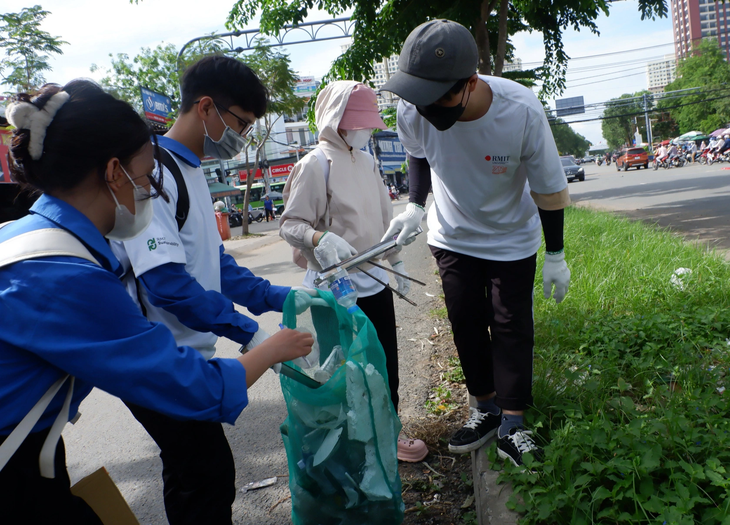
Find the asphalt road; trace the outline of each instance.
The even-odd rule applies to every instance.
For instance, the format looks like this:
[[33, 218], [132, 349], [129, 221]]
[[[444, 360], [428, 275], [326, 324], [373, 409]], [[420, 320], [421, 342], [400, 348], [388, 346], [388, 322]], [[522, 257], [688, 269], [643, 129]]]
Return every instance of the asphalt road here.
[[[101, 467], [105, 466], [141, 523], [154, 525], [167, 523], [162, 498], [161, 466], [156, 445], [119, 400], [95, 388], [80, 408], [82, 416], [76, 425], [67, 425], [63, 434], [67, 449], [68, 469], [73, 483]], [[275, 525], [290, 523], [290, 511], [286, 456], [278, 428], [287, 416], [277, 375], [268, 371], [249, 391], [249, 403], [234, 426], [225, 425], [226, 433], [234, 455], [237, 471], [237, 494], [233, 510], [235, 524]], [[291, 262], [291, 248], [276, 236], [278, 222], [254, 223], [250, 232], [267, 234], [269, 244], [248, 250], [245, 244], [234, 251], [237, 261], [257, 275], [268, 279], [275, 284], [292, 286], [302, 284], [304, 272]], [[425, 234], [402, 253], [408, 272], [415, 277], [429, 282], [429, 291], [436, 295], [438, 278], [433, 274], [433, 259], [426, 245]], [[425, 375], [401, 359], [401, 416], [406, 418], [423, 396], [416, 388], [409, 388], [409, 384], [427, 381]], [[396, 299], [396, 313], [401, 323], [428, 313], [424, 291], [414, 284], [410, 296], [422, 305], [420, 310]], [[243, 494], [239, 491], [245, 484], [274, 476], [281, 476], [275, 486]], [[260, 325], [271, 334], [277, 331], [282, 314], [268, 313], [256, 318]], [[239, 344], [220, 338], [217, 347], [217, 357], [236, 357]], [[403, 199], [394, 203], [394, 214], [402, 212], [407, 201]], [[240, 234], [240, 228], [233, 229], [233, 235]]]
[[619, 212], [630, 217], [640, 219], [666, 227], [719, 250], [730, 250], [730, 164], [723, 163], [706, 166], [688, 164], [681, 168], [639, 170], [631, 169], [626, 172], [617, 172], [614, 163], [610, 166], [590, 164], [584, 165], [586, 176], [585, 182], [574, 182], [569, 185], [571, 197], [574, 203], [587, 204], [593, 207]]

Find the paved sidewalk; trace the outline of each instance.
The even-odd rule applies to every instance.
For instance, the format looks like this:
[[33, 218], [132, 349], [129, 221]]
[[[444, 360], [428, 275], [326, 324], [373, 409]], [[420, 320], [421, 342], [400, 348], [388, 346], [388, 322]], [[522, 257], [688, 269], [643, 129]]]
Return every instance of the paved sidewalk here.
[[223, 241], [224, 245], [225, 251], [235, 259], [243, 254], [273, 243], [278, 241], [281, 239], [278, 234], [278, 230], [256, 234], [243, 238]]

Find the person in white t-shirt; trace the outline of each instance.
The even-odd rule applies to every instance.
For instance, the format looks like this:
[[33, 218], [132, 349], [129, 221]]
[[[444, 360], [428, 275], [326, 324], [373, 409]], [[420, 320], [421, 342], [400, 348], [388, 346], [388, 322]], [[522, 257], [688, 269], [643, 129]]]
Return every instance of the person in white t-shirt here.
[[478, 52], [473, 36], [463, 25], [447, 20], [432, 20], [415, 28], [403, 44], [398, 71], [381, 89], [398, 94], [398, 135], [409, 156], [410, 200], [405, 212], [394, 218], [384, 238], [400, 231], [399, 244], [420, 225], [429, 187], [433, 183], [434, 202], [428, 213], [428, 243], [440, 269], [447, 308], [469, 393], [478, 400], [466, 424], [453, 435], [448, 446], [452, 452], [463, 453], [478, 449], [497, 433], [499, 455], [521, 466], [525, 452], [540, 460], [543, 453], [524, 426], [523, 413], [533, 403], [531, 393], [534, 333], [532, 313], [534, 277], [542, 229], [546, 245], [543, 281], [545, 297], [561, 301], [567, 292], [570, 276], [563, 254], [563, 210], [570, 202], [566, 179], [543, 107], [529, 89], [505, 78], [476, 75]]

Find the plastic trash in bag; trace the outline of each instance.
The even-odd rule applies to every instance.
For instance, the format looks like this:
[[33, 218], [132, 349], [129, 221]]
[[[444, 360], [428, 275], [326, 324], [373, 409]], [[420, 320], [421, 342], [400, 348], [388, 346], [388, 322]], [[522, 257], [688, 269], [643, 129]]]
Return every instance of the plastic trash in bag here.
[[393, 407], [388, 386], [384, 352], [372, 324], [360, 310], [350, 313], [338, 304], [330, 292], [318, 291], [331, 307], [316, 306], [296, 317], [293, 298], [284, 303], [283, 324], [289, 328], [312, 329], [319, 345], [319, 366], [302, 369], [294, 363], [288, 363], [296, 370], [324, 383], [317, 388], [311, 388], [291, 377], [281, 374], [280, 380], [289, 415], [280, 428], [287, 454], [292, 507], [292, 521], [295, 525], [376, 524], [380, 525], [401, 524], [404, 512], [396, 451], [401, 425]]

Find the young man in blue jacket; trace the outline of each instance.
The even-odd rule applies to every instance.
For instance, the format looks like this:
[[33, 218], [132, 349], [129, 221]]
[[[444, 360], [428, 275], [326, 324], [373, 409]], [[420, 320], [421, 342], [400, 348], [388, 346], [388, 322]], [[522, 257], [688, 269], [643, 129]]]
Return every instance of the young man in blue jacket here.
[[[282, 311], [284, 301], [290, 292], [295, 294], [298, 310], [304, 310], [314, 299], [303, 289], [275, 286], [240, 266], [226, 253], [217, 229], [209, 192], [201, 161], [204, 157], [231, 159], [241, 151], [256, 120], [265, 114], [267, 103], [267, 90], [251, 69], [241, 62], [228, 57], [215, 56], [202, 59], [188, 68], [183, 76], [181, 114], [167, 134], [159, 138], [159, 145], [168, 151], [182, 175], [189, 200], [188, 209], [180, 212], [187, 217], [181, 225], [178, 206], [182, 188], [168, 168], [163, 170], [165, 192], [170, 196], [169, 202], [154, 199], [154, 220], [143, 234], [114, 248], [121, 261], [132, 268], [128, 280], [128, 288], [149, 320], [165, 324], [172, 332], [178, 344], [193, 347], [208, 359], [214, 356], [217, 337], [222, 336], [252, 348], [268, 337], [255, 321], [236, 311], [233, 302], [240, 304], [256, 315], [271, 311]], [[235, 493], [235, 464], [221, 424], [195, 421], [179, 421], [128, 402], [129, 409], [160, 447], [163, 470], [165, 508], [170, 524], [230, 524]]]

